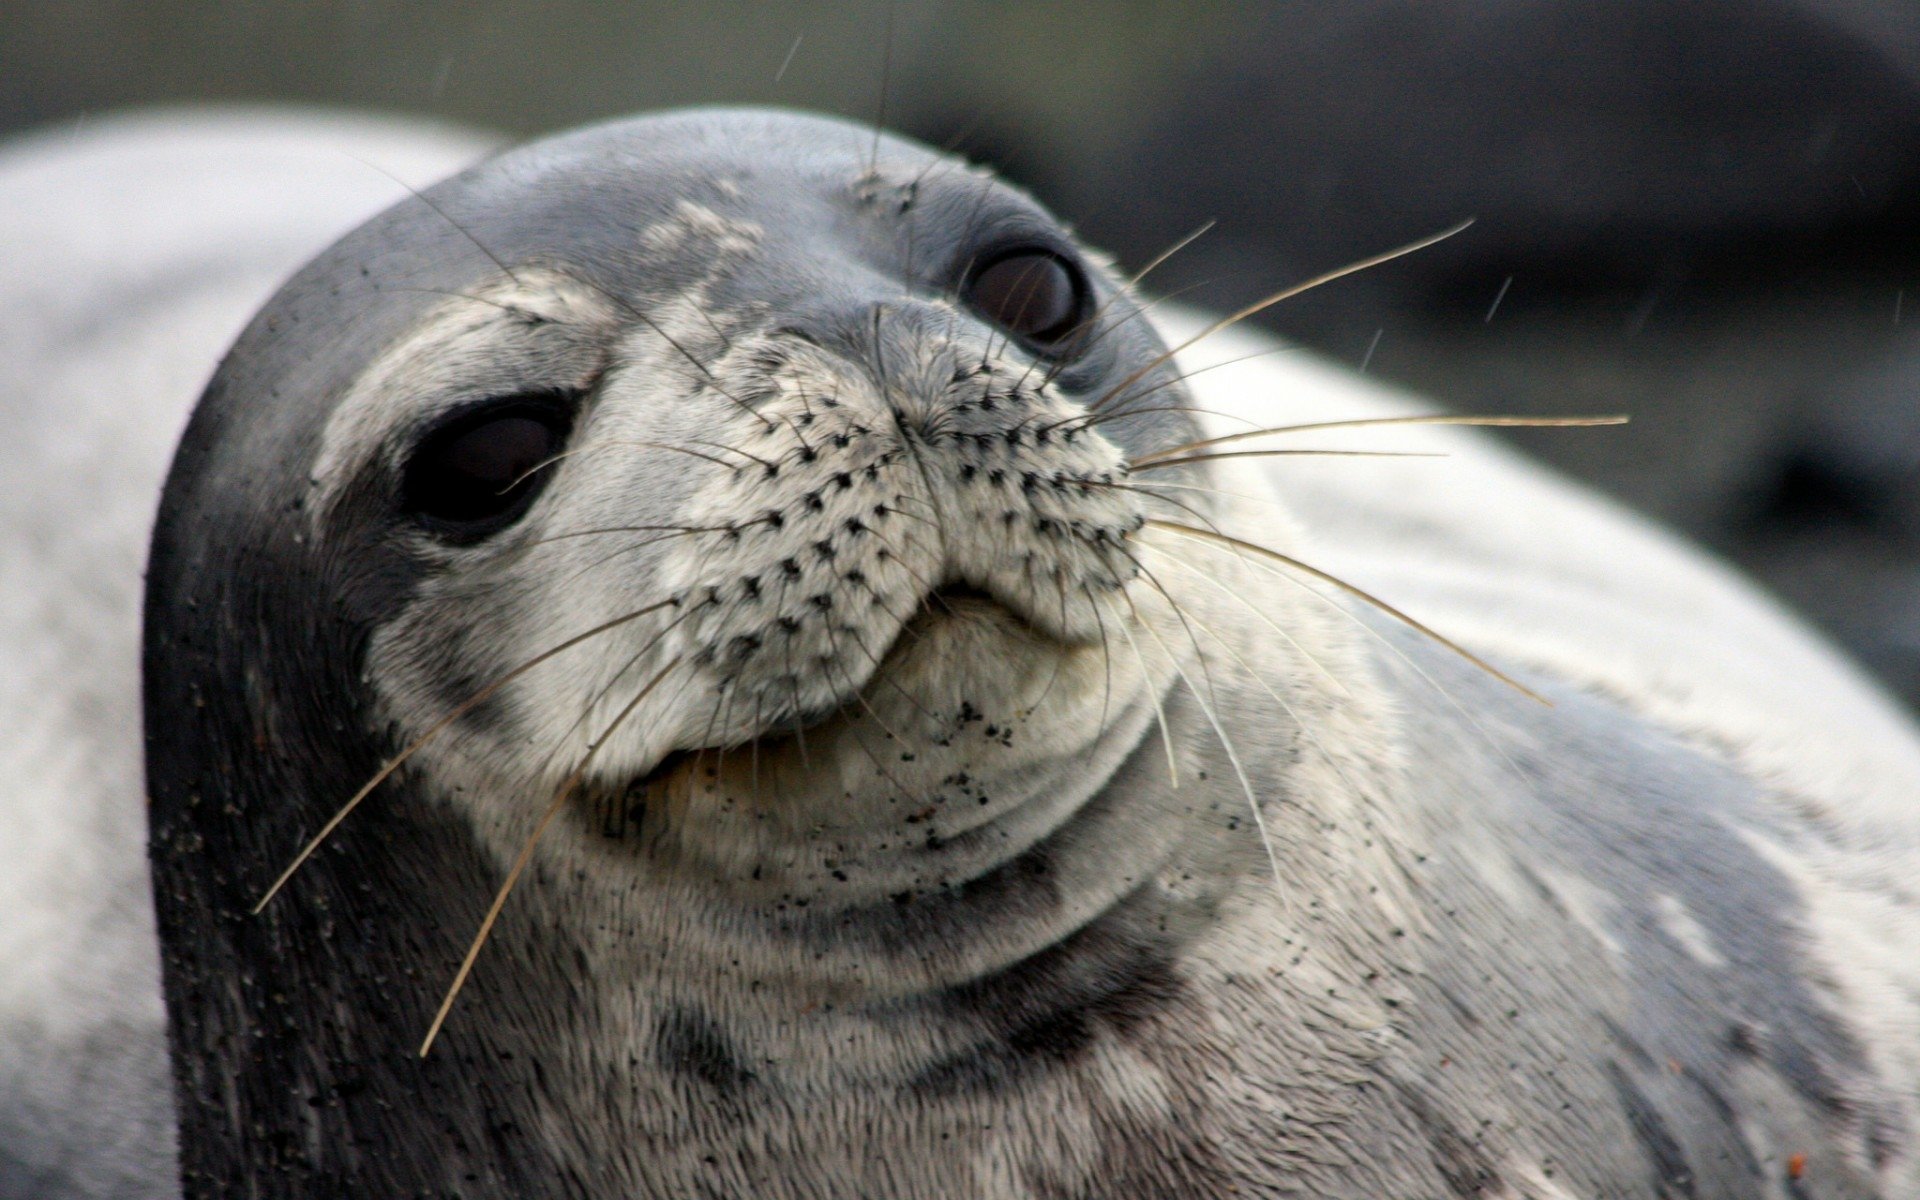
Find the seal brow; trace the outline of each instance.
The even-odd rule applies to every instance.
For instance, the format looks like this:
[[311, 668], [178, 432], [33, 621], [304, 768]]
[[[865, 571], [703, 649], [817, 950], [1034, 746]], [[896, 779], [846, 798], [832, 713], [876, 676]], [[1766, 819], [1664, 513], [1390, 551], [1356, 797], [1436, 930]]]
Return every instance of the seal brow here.
[[357, 161], [398, 184], [458, 232], [517, 285], [524, 287], [524, 283], [504, 261], [469, 229], [423, 192], [392, 172], [366, 159], [348, 154]]

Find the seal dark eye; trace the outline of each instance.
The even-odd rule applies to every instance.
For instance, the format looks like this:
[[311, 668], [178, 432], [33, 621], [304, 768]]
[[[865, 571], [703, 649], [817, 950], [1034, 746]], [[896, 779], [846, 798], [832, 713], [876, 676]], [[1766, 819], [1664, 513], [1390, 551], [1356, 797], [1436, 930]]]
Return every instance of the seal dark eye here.
[[401, 501], [408, 512], [428, 519], [444, 532], [459, 538], [481, 537], [505, 527], [525, 512], [551, 473], [542, 465], [563, 449], [572, 416], [565, 397], [532, 395], [490, 401], [450, 418], [424, 435], [404, 469]]
[[1086, 321], [1090, 288], [1081, 267], [1049, 251], [1023, 248], [997, 257], [974, 269], [962, 286], [961, 298], [984, 318], [1043, 353], [1059, 353]]

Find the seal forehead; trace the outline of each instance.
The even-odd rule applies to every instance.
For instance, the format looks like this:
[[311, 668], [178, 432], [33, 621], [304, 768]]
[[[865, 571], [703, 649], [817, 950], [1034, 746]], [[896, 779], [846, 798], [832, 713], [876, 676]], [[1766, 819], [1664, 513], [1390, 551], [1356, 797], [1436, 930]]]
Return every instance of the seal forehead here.
[[727, 218], [708, 206], [682, 198], [675, 205], [669, 217], [642, 230], [639, 237], [643, 245], [658, 251], [682, 251], [693, 245], [705, 245], [718, 255], [742, 256], [761, 243], [765, 236], [765, 228], [756, 222]]

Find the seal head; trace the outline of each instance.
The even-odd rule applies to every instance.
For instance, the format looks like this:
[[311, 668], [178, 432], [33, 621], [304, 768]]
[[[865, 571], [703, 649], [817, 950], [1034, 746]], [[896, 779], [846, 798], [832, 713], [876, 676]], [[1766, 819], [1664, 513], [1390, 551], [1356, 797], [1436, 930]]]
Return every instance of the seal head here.
[[[253, 322], [204, 395], [168, 482], [149, 577], [146, 678], [156, 877], [188, 1177], [204, 1189], [267, 1142], [281, 1192], [449, 1187], [476, 1175], [510, 1191], [573, 1175], [677, 1194], [715, 1100], [777, 1075], [798, 1095], [883, 1094], [946, 1063], [980, 1037], [980, 1005], [930, 1028], [924, 1010], [1132, 907], [1161, 931], [1072, 959], [1070, 1000], [1134, 987], [1155, 943], [1185, 936], [1211, 887], [1141, 896], [1142, 882], [1195, 850], [1186, 817], [1154, 801], [1096, 803], [1110, 779], [1136, 759], [1190, 650], [1181, 614], [1143, 572], [1144, 491], [1127, 480], [1128, 456], [1199, 436], [1168, 357], [1125, 287], [1028, 198], [964, 165], [853, 125], [768, 112], [702, 112], [611, 124], [508, 153], [389, 210], [305, 268]], [[422, 1064], [414, 1052], [467, 937], [524, 852], [532, 873], [497, 927], [437, 1053]], [[395, 754], [406, 760], [259, 918], [248, 913], [294, 850]], [[632, 1153], [546, 1135], [553, 1121], [628, 1130]], [[1215, 836], [1260, 862], [1241, 811], [1210, 816]], [[731, 1047], [735, 1022], [764, 1034], [752, 1060]], [[318, 993], [333, 997], [317, 1024], [296, 1014]]]

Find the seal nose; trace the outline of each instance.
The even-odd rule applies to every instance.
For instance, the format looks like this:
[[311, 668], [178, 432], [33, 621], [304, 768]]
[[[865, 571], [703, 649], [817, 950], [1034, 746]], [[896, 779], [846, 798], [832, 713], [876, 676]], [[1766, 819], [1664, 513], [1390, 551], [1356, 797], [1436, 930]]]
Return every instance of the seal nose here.
[[[771, 332], [775, 339], [795, 341], [823, 350], [840, 361], [840, 367], [869, 385], [854, 392], [869, 392], [867, 402], [899, 421], [902, 433], [910, 429], [924, 435], [939, 425], [955, 400], [955, 388], [978, 373], [993, 347], [973, 322], [951, 307], [936, 301], [910, 296], [898, 296], [848, 305], [805, 321], [790, 320]], [[835, 397], [845, 402], [850, 397], [842, 390]]]
[[916, 360], [923, 358], [932, 339], [923, 322], [916, 320], [918, 306], [897, 302], [876, 301], [869, 306], [863, 316], [867, 364], [888, 403], [898, 411], [902, 397], [896, 394], [895, 380], [904, 382], [912, 377], [911, 367]]

